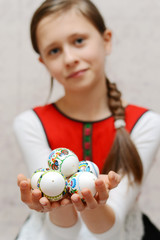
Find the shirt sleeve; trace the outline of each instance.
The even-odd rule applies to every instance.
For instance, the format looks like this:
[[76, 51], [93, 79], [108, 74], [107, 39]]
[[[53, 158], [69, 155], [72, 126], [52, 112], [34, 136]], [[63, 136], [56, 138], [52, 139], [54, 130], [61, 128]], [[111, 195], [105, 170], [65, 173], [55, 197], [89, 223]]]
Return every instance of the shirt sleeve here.
[[[152, 111], [148, 111], [140, 118], [134, 127], [131, 134], [131, 138], [135, 145], [141, 158], [143, 167], [143, 180], [141, 185], [135, 184], [131, 186], [129, 184], [127, 176], [124, 176], [118, 187], [110, 191], [110, 195], [108, 200], [108, 204], [112, 207], [115, 213], [116, 218], [116, 222], [110, 230], [113, 240], [118, 231], [121, 233], [125, 219], [129, 211], [133, 208], [135, 204], [149, 170], [154, 161], [155, 156], [157, 151], [160, 144], [160, 116]], [[107, 237], [107, 232], [106, 235]]]
[[23, 157], [29, 172], [30, 177], [36, 169], [41, 168], [47, 168], [48, 166], [48, 158], [51, 151], [42, 125], [38, 117], [34, 111], [30, 110], [29, 110], [25, 112], [16, 117], [14, 121], [13, 127], [18, 143], [22, 152]]

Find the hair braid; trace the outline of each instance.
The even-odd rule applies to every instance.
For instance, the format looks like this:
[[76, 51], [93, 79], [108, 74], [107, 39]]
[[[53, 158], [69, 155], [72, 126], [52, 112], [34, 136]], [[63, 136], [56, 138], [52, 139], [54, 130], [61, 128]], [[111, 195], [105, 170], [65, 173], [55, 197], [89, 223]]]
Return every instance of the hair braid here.
[[107, 77], [106, 79], [107, 83], [108, 93], [109, 106], [115, 120], [122, 119], [124, 120], [125, 118], [125, 111], [123, 106], [122, 105], [121, 98], [121, 94], [119, 90], [117, 88], [115, 83], [110, 83], [109, 79]]
[[[109, 170], [113, 170], [117, 172], [121, 171], [123, 175], [127, 174], [130, 181], [131, 182], [132, 182], [131, 175], [133, 175], [135, 181], [137, 182], [141, 182], [143, 173], [143, 169], [141, 160], [139, 155], [133, 142], [131, 141], [129, 133], [126, 131], [124, 127], [123, 127], [116, 129], [116, 134], [114, 142], [107, 159], [105, 165], [103, 169], [103, 173], [105, 173], [109, 171]], [[121, 98], [121, 94], [117, 87], [115, 83], [111, 83], [108, 78], [106, 78], [106, 82], [108, 91], [108, 102], [109, 106], [114, 118], [114, 120], [118, 120], [120, 119], [125, 120], [125, 110], [122, 104]]]

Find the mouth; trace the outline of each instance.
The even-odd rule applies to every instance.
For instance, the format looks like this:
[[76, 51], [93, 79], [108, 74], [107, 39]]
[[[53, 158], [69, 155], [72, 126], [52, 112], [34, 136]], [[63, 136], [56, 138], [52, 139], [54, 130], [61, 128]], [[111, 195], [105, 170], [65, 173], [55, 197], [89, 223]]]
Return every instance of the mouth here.
[[69, 78], [76, 78], [81, 76], [89, 69], [84, 69], [74, 72], [67, 76], [67, 80]]

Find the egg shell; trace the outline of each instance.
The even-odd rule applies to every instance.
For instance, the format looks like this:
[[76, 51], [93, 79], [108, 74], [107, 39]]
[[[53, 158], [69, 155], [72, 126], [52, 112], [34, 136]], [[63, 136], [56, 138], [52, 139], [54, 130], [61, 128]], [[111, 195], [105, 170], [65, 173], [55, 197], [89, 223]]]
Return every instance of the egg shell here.
[[38, 189], [37, 184], [39, 177], [45, 172], [51, 169], [47, 168], [40, 168], [36, 170], [35, 170], [31, 177], [31, 188], [34, 189]]
[[52, 170], [49, 170], [41, 175], [38, 181], [38, 183], [37, 185], [40, 190], [43, 194], [43, 196], [47, 197], [50, 201], [57, 201], [63, 198], [63, 197], [66, 193], [67, 189], [67, 183], [66, 179], [60, 172]]
[[79, 164], [78, 168], [78, 172], [85, 172], [83, 171], [88, 172], [89, 172], [93, 173], [97, 178], [99, 175], [99, 170], [98, 166], [94, 163], [93, 162], [86, 160], [88, 161], [83, 160], [85, 161], [80, 161]]
[[90, 189], [93, 197], [96, 194], [95, 181], [97, 178], [93, 173], [87, 172], [77, 172], [68, 179], [67, 184], [68, 191], [72, 194], [77, 193], [80, 195], [81, 199], [83, 199], [81, 192], [84, 188], [86, 188]]
[[48, 164], [51, 169], [54, 170], [60, 171], [65, 177], [69, 177], [74, 174], [74, 173], [78, 171], [79, 161], [79, 160], [75, 153], [74, 153], [70, 150], [66, 148], [58, 148], [56, 149], [55, 149], [50, 153], [48, 161]]

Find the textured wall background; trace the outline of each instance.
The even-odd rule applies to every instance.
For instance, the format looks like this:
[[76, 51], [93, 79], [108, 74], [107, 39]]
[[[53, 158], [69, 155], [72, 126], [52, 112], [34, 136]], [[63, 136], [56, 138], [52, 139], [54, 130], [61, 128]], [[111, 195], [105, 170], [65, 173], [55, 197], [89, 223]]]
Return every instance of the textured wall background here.
[[[37, 60], [38, 56], [32, 50], [29, 37], [29, 23], [33, 12], [42, 1], [40, 0], [0, 0], [0, 117], [0, 144], [1, 162], [0, 187], [1, 191], [0, 204], [0, 231], [1, 239], [6, 240], [13, 240], [23, 222], [28, 214], [28, 209], [21, 203], [18, 189], [16, 185], [16, 177], [19, 172], [27, 173], [21, 154], [15, 140], [12, 129], [12, 125], [14, 117], [21, 112], [36, 105], [43, 104], [46, 100], [49, 89], [49, 76], [44, 68]], [[122, 91], [125, 99], [130, 102], [148, 107], [160, 113], [159, 93], [160, 85], [160, 32], [159, 28], [160, 18], [160, 0], [95, 0], [94, 1], [99, 7], [106, 20], [108, 26], [113, 32], [113, 50], [111, 55], [107, 60], [106, 69], [110, 79], [117, 82], [119, 87]], [[160, 163], [158, 156], [148, 178], [140, 200], [140, 206], [152, 219], [156, 225], [160, 228], [160, 207], [159, 203], [160, 197], [160, 179], [159, 175]], [[56, 83], [52, 97], [52, 101], [56, 100], [63, 93], [63, 89]]]

